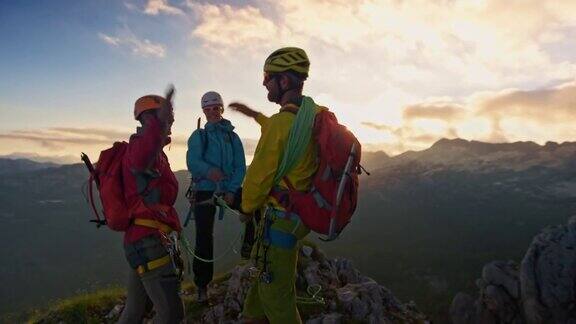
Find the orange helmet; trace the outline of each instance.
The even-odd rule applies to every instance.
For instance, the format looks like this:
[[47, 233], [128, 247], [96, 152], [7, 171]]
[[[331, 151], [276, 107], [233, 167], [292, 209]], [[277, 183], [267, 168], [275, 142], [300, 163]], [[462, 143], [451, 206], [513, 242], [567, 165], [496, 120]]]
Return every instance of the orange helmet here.
[[146, 95], [136, 100], [134, 107], [134, 118], [137, 120], [141, 113], [148, 110], [156, 109], [160, 109], [166, 101], [163, 97], [156, 95]]

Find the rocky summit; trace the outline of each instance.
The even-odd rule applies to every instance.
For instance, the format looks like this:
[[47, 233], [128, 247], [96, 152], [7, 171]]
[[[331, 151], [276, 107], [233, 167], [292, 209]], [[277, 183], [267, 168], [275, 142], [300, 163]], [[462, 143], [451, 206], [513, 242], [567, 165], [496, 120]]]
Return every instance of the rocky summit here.
[[[390, 290], [356, 270], [351, 261], [344, 259], [328, 259], [323, 252], [310, 245], [301, 245], [297, 273], [297, 281], [298, 307], [304, 322], [313, 324], [342, 323], [429, 323], [428, 318], [418, 310], [413, 302], [403, 303], [394, 296]], [[250, 263], [235, 266], [222, 280], [215, 280], [209, 287], [209, 299], [207, 304], [199, 304], [195, 302], [195, 288], [186, 284], [183, 292], [183, 299], [187, 309], [186, 323], [241, 323], [240, 315], [243, 303], [251, 283], [255, 279], [254, 270]], [[103, 306], [98, 309], [96, 300], [83, 310], [92, 309], [79, 317], [76, 313], [75, 321], [113, 323], [118, 320], [124, 306], [124, 297], [119, 295], [114, 303], [99, 303]], [[65, 314], [62, 307], [56, 307], [38, 318], [32, 319], [32, 323], [52, 323], [65, 322], [70, 318], [70, 314]], [[153, 309], [147, 315], [144, 323], [152, 323]]]
[[512, 324], [537, 323], [576, 323], [576, 217], [572, 217], [567, 225], [552, 227], [547, 228], [534, 238], [525, 255], [520, 265], [512, 261], [505, 262], [501, 261], [491, 262], [484, 266], [481, 277], [476, 283], [480, 293], [476, 299], [465, 293], [458, 293], [452, 303], [450, 311], [453, 323], [460, 324], [508, 323]]

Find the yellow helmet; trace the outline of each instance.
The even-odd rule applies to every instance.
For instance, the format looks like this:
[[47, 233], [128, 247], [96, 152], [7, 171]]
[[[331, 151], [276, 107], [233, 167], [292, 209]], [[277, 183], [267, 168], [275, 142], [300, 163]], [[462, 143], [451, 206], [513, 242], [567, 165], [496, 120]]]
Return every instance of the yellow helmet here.
[[303, 49], [294, 47], [286, 47], [277, 50], [270, 54], [266, 60], [264, 66], [264, 73], [277, 73], [291, 70], [308, 77], [310, 62], [306, 53]]

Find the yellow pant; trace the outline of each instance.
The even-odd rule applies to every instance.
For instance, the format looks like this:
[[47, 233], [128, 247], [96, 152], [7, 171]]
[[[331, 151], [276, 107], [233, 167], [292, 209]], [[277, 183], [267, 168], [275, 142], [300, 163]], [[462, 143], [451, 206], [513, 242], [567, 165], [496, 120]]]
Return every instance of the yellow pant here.
[[[249, 290], [244, 303], [243, 316], [248, 318], [259, 319], [267, 318], [271, 324], [282, 323], [292, 324], [293, 323], [302, 323], [296, 304], [296, 291], [295, 284], [297, 272], [298, 243], [292, 248], [288, 249], [275, 246], [269, 246], [267, 252], [268, 270], [271, 275], [271, 283], [264, 283], [259, 278], [255, 278], [253, 283]], [[297, 225], [295, 230], [287, 231], [294, 228], [294, 223], [283, 220], [275, 220], [271, 227], [278, 229], [294, 234], [298, 240], [302, 239], [310, 230], [301, 224]], [[258, 248], [258, 241], [254, 248], [253, 255], [258, 253], [258, 268], [263, 270], [264, 247]], [[263, 239], [258, 236], [257, 240]]]

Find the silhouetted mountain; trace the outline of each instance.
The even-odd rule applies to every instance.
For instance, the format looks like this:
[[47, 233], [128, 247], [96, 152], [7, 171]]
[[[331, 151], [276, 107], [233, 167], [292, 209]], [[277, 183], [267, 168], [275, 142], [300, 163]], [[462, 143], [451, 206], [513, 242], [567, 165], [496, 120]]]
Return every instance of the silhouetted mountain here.
[[378, 168], [383, 166], [391, 159], [389, 155], [382, 151], [378, 151], [374, 152], [362, 152], [361, 161], [362, 159], [361, 165], [365, 168], [370, 172]]
[[16, 152], [6, 155], [1, 155], [0, 158], [15, 159], [24, 159], [42, 163], [53, 163], [59, 165], [67, 164], [71, 164], [77, 162], [79, 158], [78, 156], [68, 155], [41, 155], [36, 153], [24, 152]]
[[[491, 144], [457, 139], [439, 141], [426, 150], [388, 157], [383, 153], [364, 153], [365, 165], [373, 175], [361, 177], [360, 199], [357, 213], [339, 239], [330, 243], [318, 242], [328, 255], [350, 258], [361, 272], [389, 288], [402, 300], [414, 300], [421, 310], [441, 322], [446, 322], [451, 298], [459, 291], [475, 292], [473, 283], [483, 265], [493, 260], [509, 259], [519, 261], [532, 238], [545, 226], [564, 223], [574, 212], [576, 205], [576, 143], [569, 143], [540, 145], [529, 142]], [[0, 235], [6, 239], [0, 250], [6, 261], [0, 267], [0, 276], [5, 279], [0, 295], [1, 312], [29, 305], [38, 305], [50, 298], [70, 295], [76, 291], [97, 288], [110, 283], [123, 284], [126, 265], [122, 252], [122, 236], [104, 228], [97, 229], [86, 221], [91, 217], [81, 192], [87, 173], [80, 164], [4, 176], [0, 186]], [[216, 223], [218, 244], [227, 245], [238, 231], [235, 219]], [[177, 177], [181, 184], [177, 208], [183, 219], [187, 211], [187, 203], [183, 195], [189, 182], [187, 172], [179, 170]], [[233, 253], [217, 265], [219, 270], [226, 270], [238, 257]], [[193, 237], [191, 224], [184, 232], [189, 238]]]
[[28, 172], [58, 166], [57, 164], [53, 163], [42, 163], [29, 160], [25, 159], [18, 159], [0, 158], [0, 174], [13, 173]]

